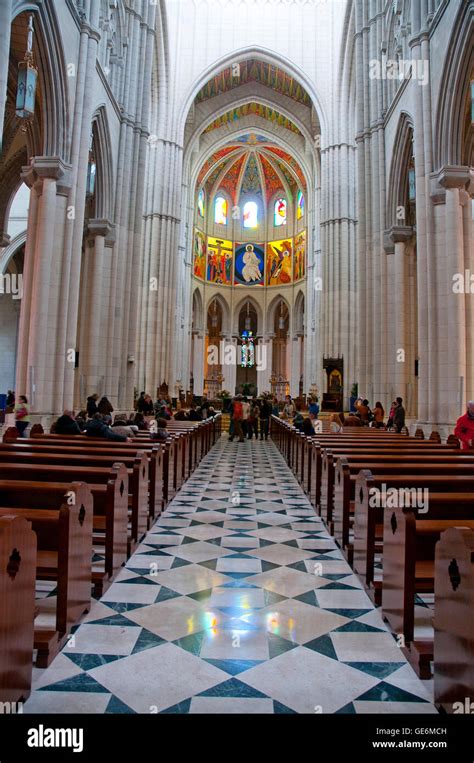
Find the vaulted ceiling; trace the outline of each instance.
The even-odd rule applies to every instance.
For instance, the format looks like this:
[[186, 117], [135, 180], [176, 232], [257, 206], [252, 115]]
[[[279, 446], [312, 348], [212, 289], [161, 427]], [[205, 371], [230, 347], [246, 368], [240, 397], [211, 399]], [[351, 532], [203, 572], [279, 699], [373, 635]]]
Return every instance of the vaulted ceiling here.
[[285, 95], [306, 106], [312, 106], [310, 97], [303, 87], [291, 76], [276, 66], [256, 59], [249, 59], [228, 67], [210, 79], [199, 92], [194, 102], [199, 103], [250, 82], [258, 82], [281, 94]]
[[306, 192], [306, 181], [300, 166], [291, 155], [263, 136], [253, 133], [246, 133], [233, 140], [230, 144], [213, 153], [202, 166], [197, 181], [197, 190], [204, 186], [209, 199], [220, 190], [226, 191], [235, 205], [241, 193], [260, 195], [266, 204], [276, 192], [280, 191], [290, 200], [294, 198], [298, 189]]

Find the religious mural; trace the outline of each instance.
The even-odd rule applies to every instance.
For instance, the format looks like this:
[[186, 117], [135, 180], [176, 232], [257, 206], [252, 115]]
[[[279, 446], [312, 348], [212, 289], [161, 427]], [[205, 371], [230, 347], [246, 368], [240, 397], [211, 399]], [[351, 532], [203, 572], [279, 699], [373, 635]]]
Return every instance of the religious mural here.
[[205, 235], [199, 230], [195, 228], [194, 245], [194, 259], [193, 268], [194, 276], [201, 279], [205, 279], [206, 257], [206, 246]]
[[227, 240], [220, 239], [209, 236], [207, 242], [207, 280], [212, 283], [218, 284], [231, 285], [232, 281], [233, 259], [232, 254], [232, 242]]
[[306, 231], [303, 231], [295, 237], [294, 254], [294, 280], [296, 281], [305, 277], [306, 246]]
[[263, 244], [243, 243], [236, 243], [235, 248], [235, 276], [234, 283], [237, 285], [243, 285], [247, 286], [264, 284], [264, 253]]
[[292, 255], [293, 246], [292, 239], [286, 239], [269, 242], [267, 245], [266, 270], [266, 283], [268, 286], [285, 285], [291, 283], [292, 279], [292, 270], [293, 268]]

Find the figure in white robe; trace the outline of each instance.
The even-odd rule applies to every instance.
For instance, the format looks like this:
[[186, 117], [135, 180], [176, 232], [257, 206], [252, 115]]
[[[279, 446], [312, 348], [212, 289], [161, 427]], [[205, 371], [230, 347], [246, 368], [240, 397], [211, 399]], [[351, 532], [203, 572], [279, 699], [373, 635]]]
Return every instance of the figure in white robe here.
[[257, 256], [254, 251], [254, 247], [251, 243], [246, 246], [246, 251], [243, 257], [244, 266], [242, 269], [242, 275], [246, 283], [253, 281], [259, 281], [263, 278], [259, 268], [259, 261]]

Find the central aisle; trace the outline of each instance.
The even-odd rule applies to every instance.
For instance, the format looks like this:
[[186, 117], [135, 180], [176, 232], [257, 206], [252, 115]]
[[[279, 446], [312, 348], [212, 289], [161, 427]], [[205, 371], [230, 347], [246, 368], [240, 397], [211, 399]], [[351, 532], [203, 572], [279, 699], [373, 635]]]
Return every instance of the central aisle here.
[[419, 681], [323, 525], [272, 442], [230, 443], [224, 434], [168, 508], [114, 583], [77, 629], [71, 642], [46, 671], [34, 670], [34, 690], [24, 712], [271, 713], [437, 712], [430, 702], [431, 684]]

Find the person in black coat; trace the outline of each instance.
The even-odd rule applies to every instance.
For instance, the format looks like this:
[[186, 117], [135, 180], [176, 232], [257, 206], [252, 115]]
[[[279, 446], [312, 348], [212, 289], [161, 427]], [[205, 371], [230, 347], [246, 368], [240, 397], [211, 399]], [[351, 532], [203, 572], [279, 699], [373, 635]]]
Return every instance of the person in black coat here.
[[116, 441], [124, 442], [127, 441], [127, 437], [118, 434], [105, 423], [101, 414], [96, 412], [93, 419], [87, 422], [85, 432], [87, 436], [91, 437], [104, 438]]
[[103, 396], [99, 402], [97, 408], [98, 412], [104, 415], [110, 415], [114, 410], [112, 405], [106, 396]]
[[74, 411], [65, 410], [62, 416], [59, 417], [54, 426], [54, 430], [55, 434], [74, 435], [81, 434], [81, 430], [78, 424], [74, 419]]
[[196, 406], [192, 405], [189, 412], [188, 416], [188, 420], [193, 421], [202, 421], [203, 419], [201, 412], [198, 410], [196, 410]]
[[87, 398], [87, 404], [86, 408], [88, 417], [91, 418], [98, 412], [97, 399], [98, 401], [99, 395], [97, 394], [93, 394]]

